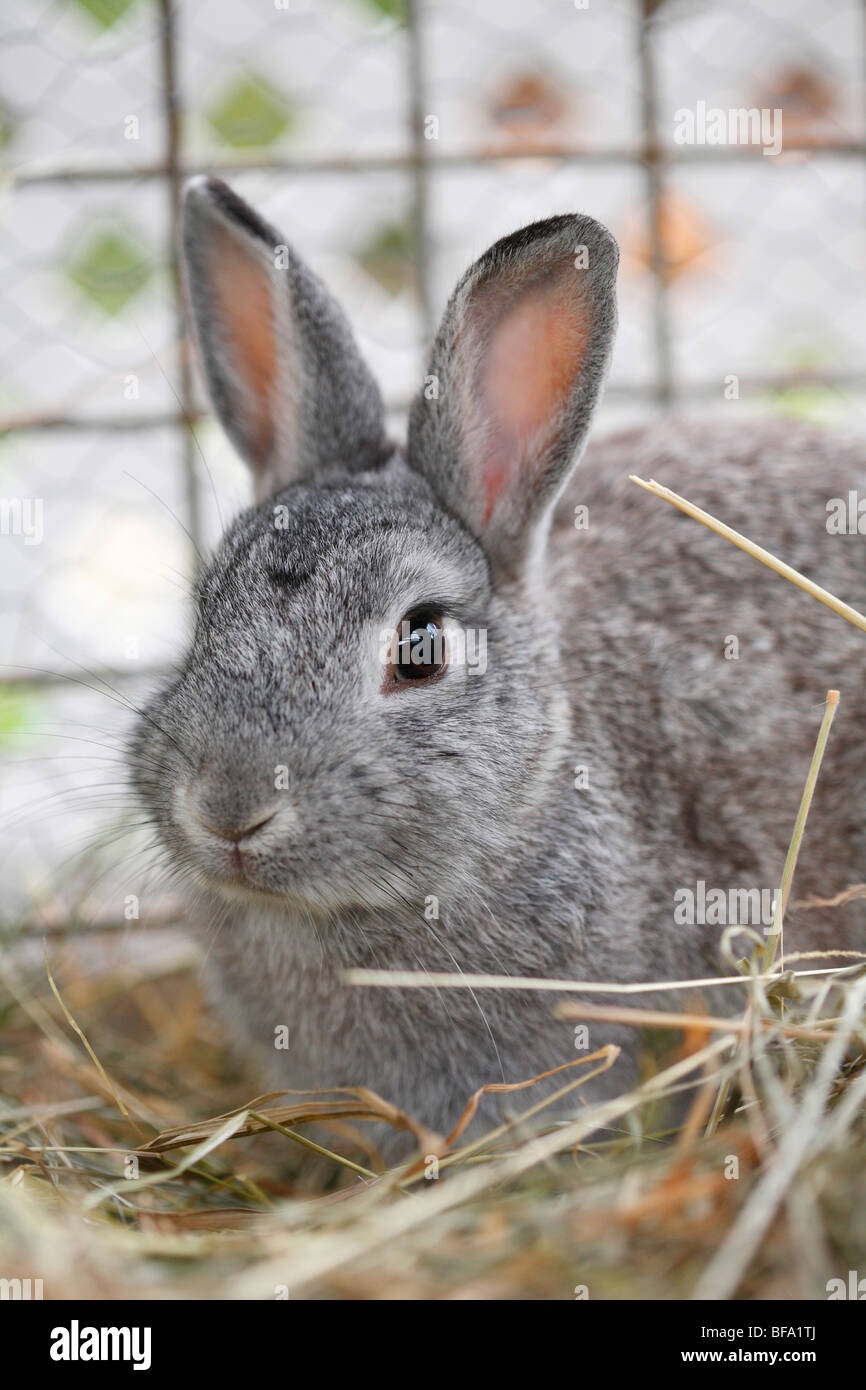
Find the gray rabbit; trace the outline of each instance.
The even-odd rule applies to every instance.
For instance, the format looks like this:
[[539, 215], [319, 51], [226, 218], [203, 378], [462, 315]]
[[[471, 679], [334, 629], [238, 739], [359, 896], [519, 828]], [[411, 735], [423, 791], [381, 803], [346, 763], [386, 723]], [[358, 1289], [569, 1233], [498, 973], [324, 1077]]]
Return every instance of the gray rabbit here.
[[[221, 1003], [238, 1037], [269, 1061], [269, 1081], [286, 1088], [366, 1084], [432, 1127], [447, 1132], [476, 1086], [524, 1079], [579, 1056], [573, 1024], [554, 1020], [550, 993], [347, 987], [342, 972], [353, 966], [632, 982], [718, 973], [720, 936], [746, 904], [764, 903], [778, 883], [827, 688], [843, 694], [809, 825], [793, 897], [830, 896], [863, 876], [866, 637], [775, 575], [627, 480], [629, 472], [658, 477], [856, 605], [866, 605], [864, 539], [828, 527], [828, 502], [866, 491], [863, 445], [790, 422], [732, 422], [713, 426], [669, 420], [601, 442], [582, 457], [614, 340], [617, 246], [606, 229], [586, 216], [553, 216], [497, 242], [462, 277], [446, 310], [403, 448], [386, 437], [381, 397], [337, 305], [283, 239], [219, 180], [195, 179], [187, 191], [183, 224], [187, 291], [213, 409], [253, 474], [256, 503], [230, 526], [198, 586], [196, 631], [182, 665], [140, 719], [132, 749], [134, 783], [187, 891]], [[864, 945], [862, 903], [830, 910], [791, 908], [784, 947]], [[592, 1098], [626, 1089], [638, 1071], [638, 1034], [593, 1023], [588, 1045], [619, 1041], [624, 1054], [587, 1092]], [[712, 1007], [736, 1007], [743, 995], [730, 988]]]

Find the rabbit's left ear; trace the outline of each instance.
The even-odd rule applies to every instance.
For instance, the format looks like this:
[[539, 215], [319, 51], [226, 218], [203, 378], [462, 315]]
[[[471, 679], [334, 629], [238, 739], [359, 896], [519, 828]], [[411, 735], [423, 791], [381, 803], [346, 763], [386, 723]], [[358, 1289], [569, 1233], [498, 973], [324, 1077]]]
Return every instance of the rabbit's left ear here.
[[213, 406], [230, 438], [253, 471], [258, 501], [287, 484], [333, 467], [355, 471], [379, 466], [388, 454], [380, 392], [360, 354], [343, 313], [320, 282], [281, 237], [219, 179], [196, 178], [187, 186], [183, 212], [183, 247], [186, 285], [202, 364]]
[[615, 284], [619, 250], [610, 232], [588, 217], [566, 215], [536, 223], [495, 244], [465, 273], [450, 302], [435, 343], [426, 386], [411, 409], [408, 450], [409, 463], [426, 477], [444, 506], [456, 514], [483, 543], [496, 578], [516, 578], [543, 538], [552, 507], [584, 445], [605, 376], [616, 327]]

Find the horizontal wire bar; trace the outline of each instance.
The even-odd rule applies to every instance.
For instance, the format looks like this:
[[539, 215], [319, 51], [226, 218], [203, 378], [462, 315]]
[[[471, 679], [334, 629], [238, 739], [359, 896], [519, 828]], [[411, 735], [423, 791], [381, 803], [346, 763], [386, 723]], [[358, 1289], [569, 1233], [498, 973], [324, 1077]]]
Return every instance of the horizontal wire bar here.
[[[604, 165], [663, 163], [684, 164], [753, 160], [762, 156], [764, 148], [761, 144], [698, 145], [671, 146], [656, 144], [587, 149], [543, 142], [521, 147], [486, 147], [437, 154], [433, 151], [423, 159], [427, 175], [437, 171], [524, 160], [554, 160], [564, 163]], [[343, 154], [327, 157], [279, 157], [233, 160], [204, 158], [196, 163], [183, 162], [179, 170], [181, 177], [190, 177], [206, 167], [210, 172], [233, 175], [251, 172], [275, 172], [318, 175], [413, 171], [421, 164], [421, 157], [412, 150], [390, 154]], [[169, 171], [165, 160], [136, 166], [102, 165], [57, 166], [34, 171], [8, 171], [11, 185], [20, 188], [59, 183], [132, 181], [167, 177]], [[837, 157], [866, 157], [866, 140], [800, 140], [786, 143], [779, 155], [773, 156], [773, 162], [780, 163], [789, 155]]]
[[[0, 435], [20, 432], [77, 430], [129, 432], [194, 424], [207, 417], [207, 412], [192, 412], [189, 416], [175, 410], [145, 415], [78, 416], [63, 414], [30, 414], [0, 420]], [[740, 377], [738, 384], [741, 392], [756, 393], [769, 390], [801, 389], [808, 386], [866, 388], [866, 370], [834, 370], [794, 369], [788, 372], [744, 377]], [[658, 387], [652, 382], [609, 382], [604, 390], [607, 399], [646, 401], [658, 398]], [[690, 382], [677, 381], [677, 392], [681, 399], [721, 396], [725, 381], [720, 377]], [[407, 413], [411, 400], [396, 400], [385, 404], [388, 414]]]
[[194, 424], [206, 416], [204, 412], [194, 412], [188, 415], [175, 410], [144, 415], [139, 414], [95, 416], [78, 416], [59, 413], [34, 414], [12, 417], [0, 422], [0, 435], [37, 430], [46, 431], [81, 430], [131, 432], [141, 429], [152, 429], [182, 426], [188, 423]]
[[99, 934], [112, 934], [144, 930], [150, 931], [183, 929], [186, 925], [183, 905], [179, 904], [175, 910], [147, 915], [139, 919], [129, 920], [118, 920], [114, 918], [99, 919], [89, 924], [72, 918], [45, 924], [36, 921], [24, 922], [12, 927], [7, 923], [0, 924], [0, 944], [20, 943], [29, 940]]
[[89, 678], [110, 686], [119, 682], [141, 679], [161, 679], [173, 674], [173, 668], [166, 666], [131, 666], [124, 668], [101, 667], [87, 668], [72, 666], [66, 671], [35, 671], [23, 666], [10, 672], [0, 672], [0, 687], [37, 688], [71, 684], [82, 687], [82, 671]]

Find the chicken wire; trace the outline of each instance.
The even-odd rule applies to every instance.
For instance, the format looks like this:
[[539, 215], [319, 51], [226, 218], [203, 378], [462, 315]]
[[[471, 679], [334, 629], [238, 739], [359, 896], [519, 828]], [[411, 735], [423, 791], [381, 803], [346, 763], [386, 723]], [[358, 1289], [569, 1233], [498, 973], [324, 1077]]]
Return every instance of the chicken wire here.
[[[866, 6], [851, 0], [816, 7], [807, 0], [469, 0], [7, 0], [0, 77], [0, 132], [6, 169], [0, 237], [5, 288], [1, 333], [3, 665], [0, 669], [5, 915], [15, 925], [122, 925], [130, 892], [141, 898], [141, 920], [165, 918], [160, 894], [148, 889], [149, 853], [115, 837], [124, 804], [120, 750], [131, 712], [175, 654], [188, 626], [187, 584], [226, 520], [249, 500], [244, 471], [207, 415], [185, 334], [176, 251], [178, 191], [188, 173], [219, 172], [290, 238], [345, 304], [397, 426], [419, 381], [434, 324], [459, 273], [495, 238], [556, 210], [585, 210], [608, 224], [622, 245], [621, 324], [600, 430], [665, 409], [782, 410], [862, 427], [866, 384], [866, 177]], [[760, 143], [678, 143], [681, 113], [708, 109], [782, 112], [782, 151], [767, 156]]]

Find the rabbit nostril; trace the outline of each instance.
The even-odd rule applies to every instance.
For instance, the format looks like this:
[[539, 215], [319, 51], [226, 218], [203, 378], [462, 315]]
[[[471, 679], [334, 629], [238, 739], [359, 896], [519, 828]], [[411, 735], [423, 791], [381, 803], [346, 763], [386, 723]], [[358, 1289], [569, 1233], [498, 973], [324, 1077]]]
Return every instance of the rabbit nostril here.
[[277, 814], [277, 809], [258, 810], [241, 821], [237, 817], [216, 819], [211, 815], [205, 815], [200, 808], [196, 808], [195, 815], [200, 825], [214, 835], [229, 842], [237, 844], [244, 839], [252, 836], [271, 822]]

